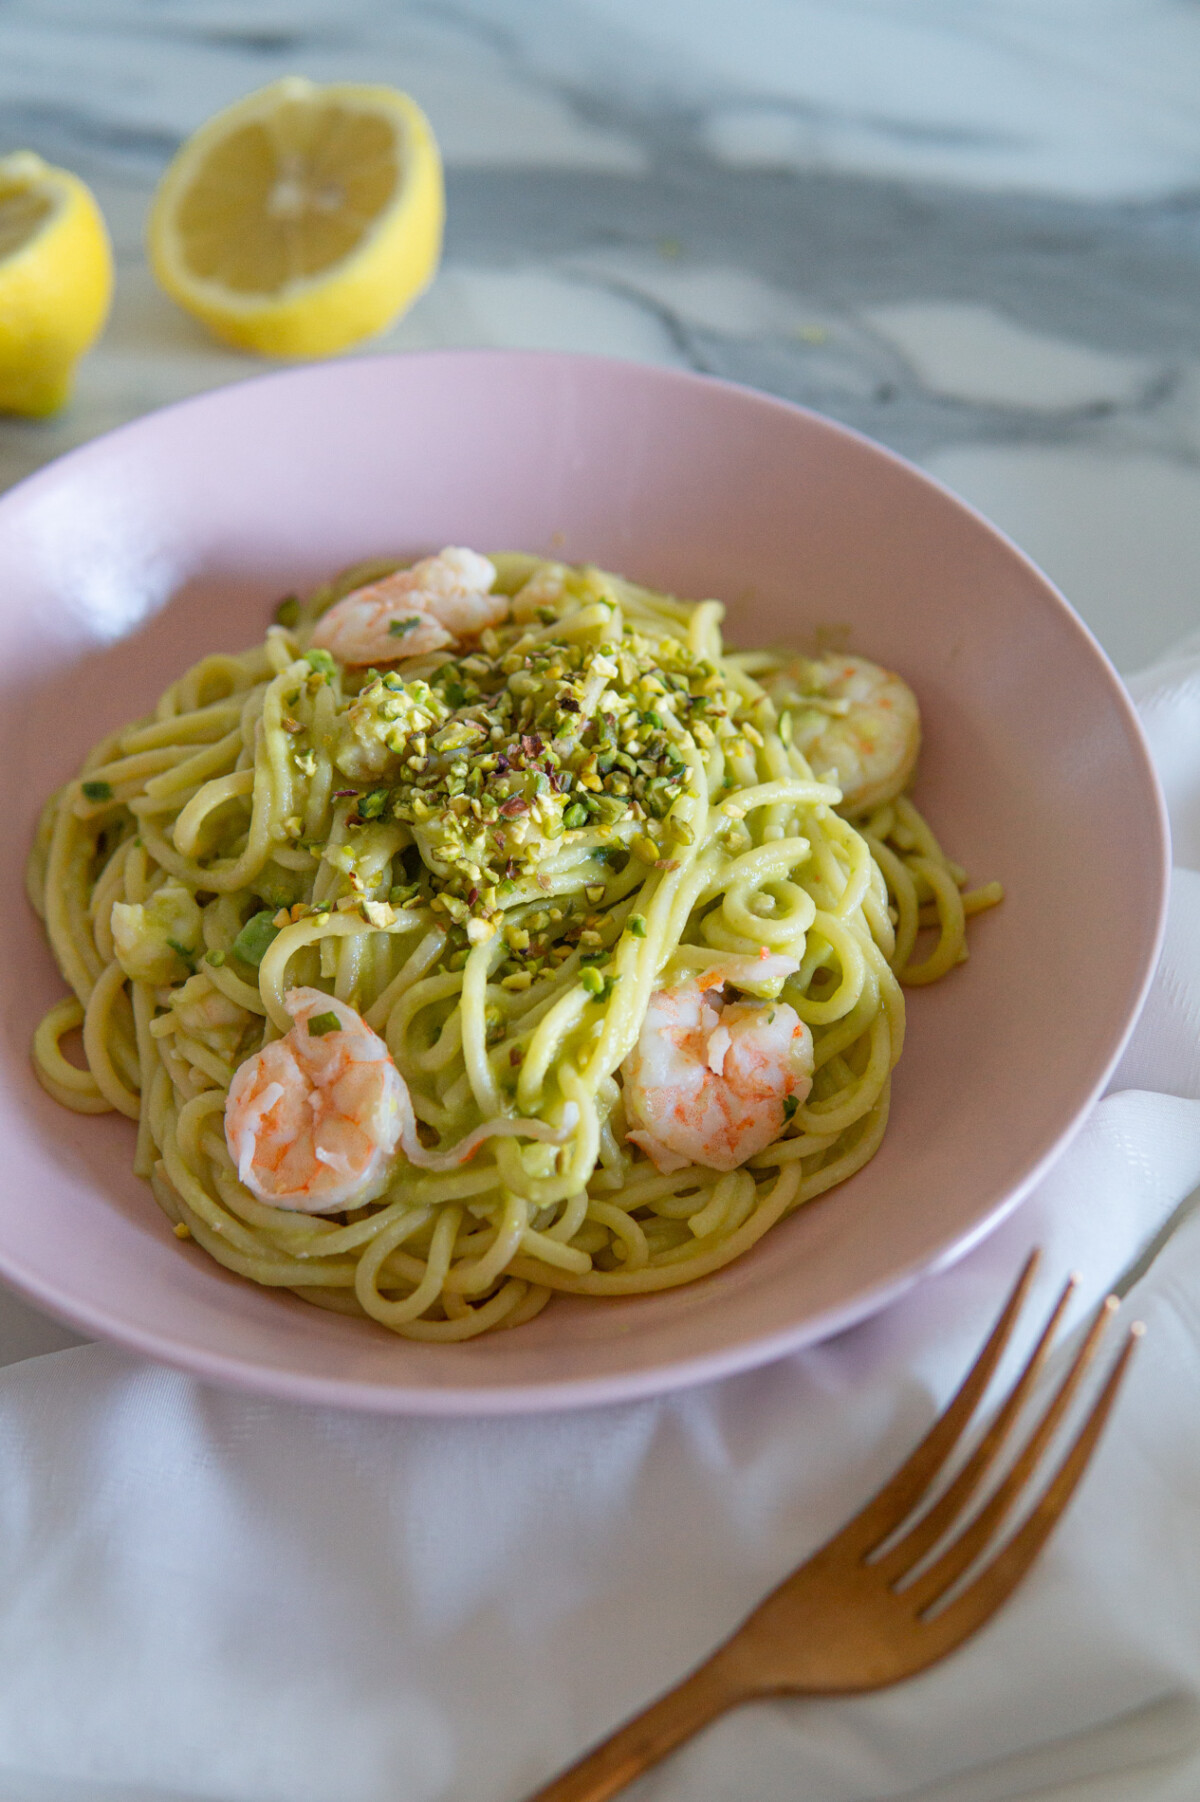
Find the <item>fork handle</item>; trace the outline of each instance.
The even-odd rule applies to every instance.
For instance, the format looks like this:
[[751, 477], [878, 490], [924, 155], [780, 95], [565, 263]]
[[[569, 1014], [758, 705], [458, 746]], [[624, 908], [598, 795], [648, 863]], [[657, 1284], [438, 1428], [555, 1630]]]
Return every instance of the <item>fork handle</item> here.
[[676, 1686], [633, 1717], [532, 1797], [527, 1802], [605, 1802], [688, 1738], [746, 1696], [744, 1688], [733, 1679], [717, 1653]]

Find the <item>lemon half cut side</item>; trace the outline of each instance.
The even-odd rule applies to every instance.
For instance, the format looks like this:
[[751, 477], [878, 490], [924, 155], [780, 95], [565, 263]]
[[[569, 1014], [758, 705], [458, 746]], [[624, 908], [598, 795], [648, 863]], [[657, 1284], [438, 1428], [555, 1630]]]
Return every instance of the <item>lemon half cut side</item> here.
[[439, 261], [444, 211], [442, 169], [436, 142], [423, 112], [410, 97], [388, 86], [342, 83], [322, 86], [290, 76], [251, 94], [210, 119], [182, 146], [159, 183], [148, 223], [148, 248], [155, 275], [166, 291], [224, 341], [266, 355], [301, 358], [332, 354], [382, 330], [407, 308], [432, 279]]
[[47, 164], [36, 153], [24, 150], [0, 158], [0, 410], [36, 417], [55, 412], [70, 396], [75, 364], [103, 329], [111, 302], [113, 282], [111, 247], [101, 212], [89, 188], [70, 172]]

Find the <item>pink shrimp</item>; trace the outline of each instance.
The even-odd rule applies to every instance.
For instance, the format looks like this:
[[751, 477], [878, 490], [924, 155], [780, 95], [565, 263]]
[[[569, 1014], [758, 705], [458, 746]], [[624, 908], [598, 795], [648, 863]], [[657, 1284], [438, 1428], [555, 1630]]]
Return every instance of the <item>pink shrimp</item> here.
[[921, 738], [919, 706], [912, 691], [900, 676], [861, 656], [847, 653], [797, 661], [763, 683], [780, 708], [792, 713], [792, 739], [818, 778], [830, 778], [842, 788], [842, 807], [851, 814], [871, 809], [901, 793], [910, 780], [917, 761]]
[[352, 666], [381, 665], [428, 654], [473, 637], [505, 618], [509, 607], [507, 597], [489, 593], [496, 574], [493, 563], [469, 549], [449, 547], [437, 554], [345, 595], [319, 619], [311, 639], [314, 646], [327, 649], [344, 664]]
[[811, 1033], [790, 1005], [779, 1001], [723, 1003], [716, 992], [726, 981], [737, 983], [748, 967], [756, 983], [791, 974], [799, 967], [790, 958], [764, 955], [757, 959], [729, 957], [681, 984], [652, 994], [638, 1041], [622, 1067], [630, 1141], [640, 1146], [664, 1174], [692, 1164], [723, 1171], [736, 1169], [779, 1137], [788, 1116], [787, 1101], [803, 1102], [812, 1086], [813, 1052]]
[[269, 1043], [237, 1068], [225, 1107], [225, 1138], [243, 1184], [262, 1201], [283, 1209], [321, 1213], [373, 1200], [386, 1185], [402, 1130], [410, 1114], [408, 1091], [384, 1043], [349, 1005], [314, 988], [293, 988], [283, 999], [294, 1024], [283, 1038]]

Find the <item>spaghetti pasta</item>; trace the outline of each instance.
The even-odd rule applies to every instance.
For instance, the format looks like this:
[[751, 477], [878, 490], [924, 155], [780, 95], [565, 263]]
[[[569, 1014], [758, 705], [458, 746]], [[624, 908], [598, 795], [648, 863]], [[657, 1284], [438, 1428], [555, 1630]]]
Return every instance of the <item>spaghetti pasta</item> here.
[[[860, 1169], [881, 1143], [906, 1018], [901, 984], [933, 982], [966, 957], [966, 918], [1000, 899], [998, 884], [971, 891], [905, 792], [916, 739], [855, 811], [842, 755], [858, 702], [835, 694], [820, 660], [724, 651], [718, 602], [684, 603], [591, 567], [571, 568], [517, 553], [473, 560], [490, 622], [468, 635], [459, 615], [418, 633], [422, 596], [388, 564], [360, 565], [304, 601], [288, 599], [261, 646], [205, 658], [170, 687], [151, 716], [110, 735], [46, 806], [30, 862], [29, 891], [73, 996], [51, 1009], [34, 1037], [34, 1068], [50, 1095], [77, 1112], [119, 1111], [138, 1123], [135, 1165], [180, 1235], [239, 1275], [417, 1339], [453, 1342], [530, 1320], [556, 1292], [620, 1297], [688, 1283], [738, 1258], [787, 1214]], [[394, 1129], [369, 1189], [326, 1184], [335, 1201], [275, 1200], [236, 1151], [230, 1090], [250, 1093], [247, 1064], [307, 1024], [330, 1048], [299, 1046], [315, 1068], [355, 1024], [402, 1078]], [[777, 1122], [750, 1156], [702, 1163], [642, 1149], [634, 1058], [652, 1000], [691, 984], [725, 1038], [793, 1019], [808, 1060], [804, 1079], [776, 1083]], [[393, 662], [358, 668], [321, 620], [348, 594], [397, 647]], [[739, 1003], [718, 1017], [707, 997], [722, 980], [739, 989]], [[62, 1048], [79, 1031], [84, 1067]]]

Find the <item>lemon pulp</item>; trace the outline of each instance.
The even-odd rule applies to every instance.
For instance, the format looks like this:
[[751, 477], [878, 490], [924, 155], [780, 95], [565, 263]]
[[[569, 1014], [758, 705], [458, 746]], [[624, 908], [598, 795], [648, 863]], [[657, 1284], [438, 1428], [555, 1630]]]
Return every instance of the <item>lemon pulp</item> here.
[[421, 292], [435, 273], [440, 252], [444, 205], [440, 158], [428, 123], [412, 99], [391, 88], [350, 83], [321, 87], [300, 78], [288, 78], [247, 97], [208, 122], [185, 144], [161, 181], [150, 218], [149, 245], [154, 271], [167, 291], [226, 341], [268, 354], [306, 357], [337, 351], [384, 328]]

